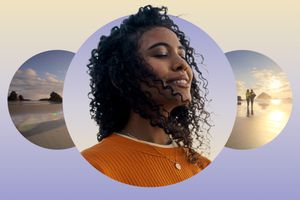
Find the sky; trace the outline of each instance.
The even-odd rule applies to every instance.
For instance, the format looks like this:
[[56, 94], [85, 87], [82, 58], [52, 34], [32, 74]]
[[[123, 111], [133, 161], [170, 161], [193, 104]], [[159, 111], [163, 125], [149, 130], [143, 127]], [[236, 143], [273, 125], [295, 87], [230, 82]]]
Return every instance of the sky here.
[[64, 79], [70, 63], [75, 53], [61, 50], [54, 50], [52, 51], [47, 51], [36, 55], [27, 60], [16, 72], [12, 80], [10, 85], [9, 92], [14, 91], [19, 95], [23, 95], [24, 98], [34, 100], [38, 100], [42, 98], [49, 98], [51, 92], [53, 91], [57, 93], [62, 96]]
[[226, 55], [233, 69], [234, 73], [236, 77], [237, 91], [238, 95], [245, 99], [245, 94], [247, 89], [253, 89], [257, 96], [263, 92], [269, 94], [273, 98], [292, 98], [290, 84], [286, 75], [282, 70], [276, 63], [266, 56], [259, 53], [253, 51], [239, 50], [237, 51], [233, 51], [226, 53]]

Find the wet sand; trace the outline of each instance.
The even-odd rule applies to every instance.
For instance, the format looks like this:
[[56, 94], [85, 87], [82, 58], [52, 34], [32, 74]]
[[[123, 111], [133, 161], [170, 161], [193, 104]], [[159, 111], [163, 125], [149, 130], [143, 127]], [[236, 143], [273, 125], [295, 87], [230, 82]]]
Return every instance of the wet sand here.
[[255, 102], [253, 108], [253, 112], [251, 112], [251, 107], [247, 112], [247, 103], [244, 101], [242, 101], [242, 105], [238, 105], [237, 113], [237, 117], [230, 137], [226, 145], [227, 147], [231, 147], [237, 149], [250, 149], [258, 147], [268, 143], [274, 139], [283, 129], [287, 123], [291, 112], [292, 106], [291, 102], [265, 101], [259, 101]]
[[62, 104], [54, 104], [46, 102], [40, 102], [9, 102], [9, 111], [11, 115], [13, 121], [16, 127], [21, 134], [27, 139], [33, 143], [42, 147], [53, 149], [63, 149], [73, 147], [74, 145], [66, 127], [63, 115], [62, 108]]
[[38, 113], [36, 114], [43, 113], [50, 113], [61, 112], [62, 110], [62, 104], [58, 103], [52, 103], [40, 101], [35, 101], [23, 102], [18, 101], [14, 102], [9, 102], [9, 111], [12, 116], [23, 114], [33, 114]]

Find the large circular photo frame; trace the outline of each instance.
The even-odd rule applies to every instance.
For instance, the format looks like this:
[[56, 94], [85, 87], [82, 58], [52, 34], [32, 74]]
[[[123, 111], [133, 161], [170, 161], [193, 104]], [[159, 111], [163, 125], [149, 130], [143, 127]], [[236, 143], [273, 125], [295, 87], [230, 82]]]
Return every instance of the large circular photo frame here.
[[[185, 34], [190, 44], [195, 50], [194, 57], [199, 69], [207, 83], [206, 109], [209, 113], [209, 122], [210, 126], [206, 139], [209, 143], [207, 148], [202, 152], [208, 160], [213, 161], [223, 148], [229, 138], [234, 122], [236, 114], [236, 96], [235, 79], [230, 65], [223, 52], [213, 40], [202, 30], [191, 23], [177, 17], [171, 16], [171, 18]], [[64, 91], [64, 112], [68, 129], [73, 140], [80, 152], [98, 144], [97, 135], [99, 128], [95, 122], [91, 119], [90, 110], [90, 100], [87, 94], [91, 91], [90, 84], [90, 78], [87, 66], [89, 64], [92, 50], [96, 48], [99, 42], [99, 38], [104, 35], [109, 35], [112, 28], [119, 25], [127, 16], [116, 20], [102, 27], [86, 40], [74, 57], [70, 66], [65, 80]], [[179, 171], [186, 166], [176, 163], [176, 157], [170, 151], [169, 145], [154, 146], [153, 143], [146, 142], [142, 143], [138, 138], [133, 137], [129, 134], [124, 135], [118, 134], [112, 134], [114, 138], [114, 142], [118, 142], [121, 144], [127, 144], [135, 148], [152, 148], [152, 154], [156, 150], [156, 156], [160, 157], [174, 166]], [[181, 178], [165, 183], [148, 182], [140, 184], [121, 180], [112, 175], [116, 172], [103, 173], [118, 181], [131, 185], [149, 187], [163, 186], [173, 184], [188, 178]], [[128, 160], [120, 166], [120, 172], [125, 168], [124, 175], [137, 162]], [[107, 150], [116, 149], [119, 145], [115, 145]], [[92, 165], [100, 171], [103, 172], [93, 163], [89, 160]], [[149, 178], [147, 170], [142, 170]], [[194, 175], [200, 171], [195, 171], [189, 177]], [[136, 146], [134, 145], [139, 142], [143, 144]], [[93, 149], [92, 151], [97, 153], [98, 150]], [[105, 139], [100, 142], [108, 142]], [[193, 74], [198, 74], [195, 70]], [[149, 166], [145, 164], [145, 169]], [[125, 51], [131, 51], [131, 48]], [[122, 153], [122, 149], [118, 149]], [[148, 161], [143, 163], [149, 163]]]

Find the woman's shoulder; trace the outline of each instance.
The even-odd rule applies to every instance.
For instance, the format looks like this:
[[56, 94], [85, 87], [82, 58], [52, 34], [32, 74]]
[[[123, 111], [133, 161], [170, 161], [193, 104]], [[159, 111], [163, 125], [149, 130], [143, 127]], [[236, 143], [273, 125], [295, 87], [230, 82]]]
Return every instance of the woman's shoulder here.
[[114, 165], [113, 163], [117, 161], [113, 158], [115, 158], [115, 155], [117, 155], [121, 153], [119, 146], [117, 141], [115, 141], [114, 136], [108, 136], [108, 137], [104, 139], [100, 142], [91, 147], [88, 148], [82, 151], [81, 154], [90, 164], [103, 173], [107, 173], [107, 170], [110, 169], [111, 165], [115, 166]]
[[81, 152], [81, 155], [89, 162], [93, 165], [93, 162], [101, 162], [101, 160], [106, 160], [103, 157], [103, 156], [105, 152], [106, 151], [102, 151], [106, 149], [105, 146], [106, 146], [105, 142], [99, 142], [93, 146], [86, 149]]
[[109, 136], [96, 144], [82, 151], [81, 153], [84, 157], [88, 156], [92, 156], [96, 154], [97, 156], [101, 151], [102, 155], [104, 153], [109, 153], [115, 150], [115, 148], [113, 148], [115, 142], [113, 134], [112, 136]]
[[85, 149], [82, 151], [81, 152], [81, 153], [84, 157], [92, 155], [98, 152], [103, 148], [103, 143], [101, 142], [98, 143], [90, 147]]

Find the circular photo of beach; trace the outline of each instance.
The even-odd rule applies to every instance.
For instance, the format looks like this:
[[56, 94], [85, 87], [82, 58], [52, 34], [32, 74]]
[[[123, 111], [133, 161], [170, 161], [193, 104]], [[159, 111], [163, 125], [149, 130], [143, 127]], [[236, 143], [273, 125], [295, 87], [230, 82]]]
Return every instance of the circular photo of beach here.
[[238, 107], [236, 119], [231, 135], [226, 145], [226, 147], [237, 149], [251, 149], [263, 146], [276, 138], [284, 128], [287, 123], [292, 110], [292, 93], [289, 81], [287, 76], [280, 67], [272, 60], [266, 56], [257, 52], [246, 50], [238, 50], [236, 51], [227, 52], [226, 55], [231, 65], [236, 77]]
[[235, 80], [229, 62], [222, 51], [209, 35], [196, 26], [185, 20], [166, 14], [166, 8], [157, 8], [150, 6], [139, 8], [138, 13], [118, 19], [104, 26], [98, 30], [86, 40], [74, 57], [69, 69], [64, 86], [64, 112], [68, 129], [75, 144], [85, 159], [98, 171], [114, 180], [131, 185], [145, 187], [156, 187], [174, 184], [188, 179], [203, 170], [213, 161], [223, 148], [231, 132], [236, 114], [236, 99]]
[[16, 72], [11, 82], [8, 93], [8, 106], [10, 115], [14, 124], [20, 133], [29, 141], [41, 147], [52, 149], [66, 149], [74, 146], [73, 142], [66, 127], [64, 118], [62, 105], [63, 99], [63, 89], [64, 79], [70, 63], [74, 55], [72, 52], [61, 50], [53, 50], [37, 54], [26, 61]]

